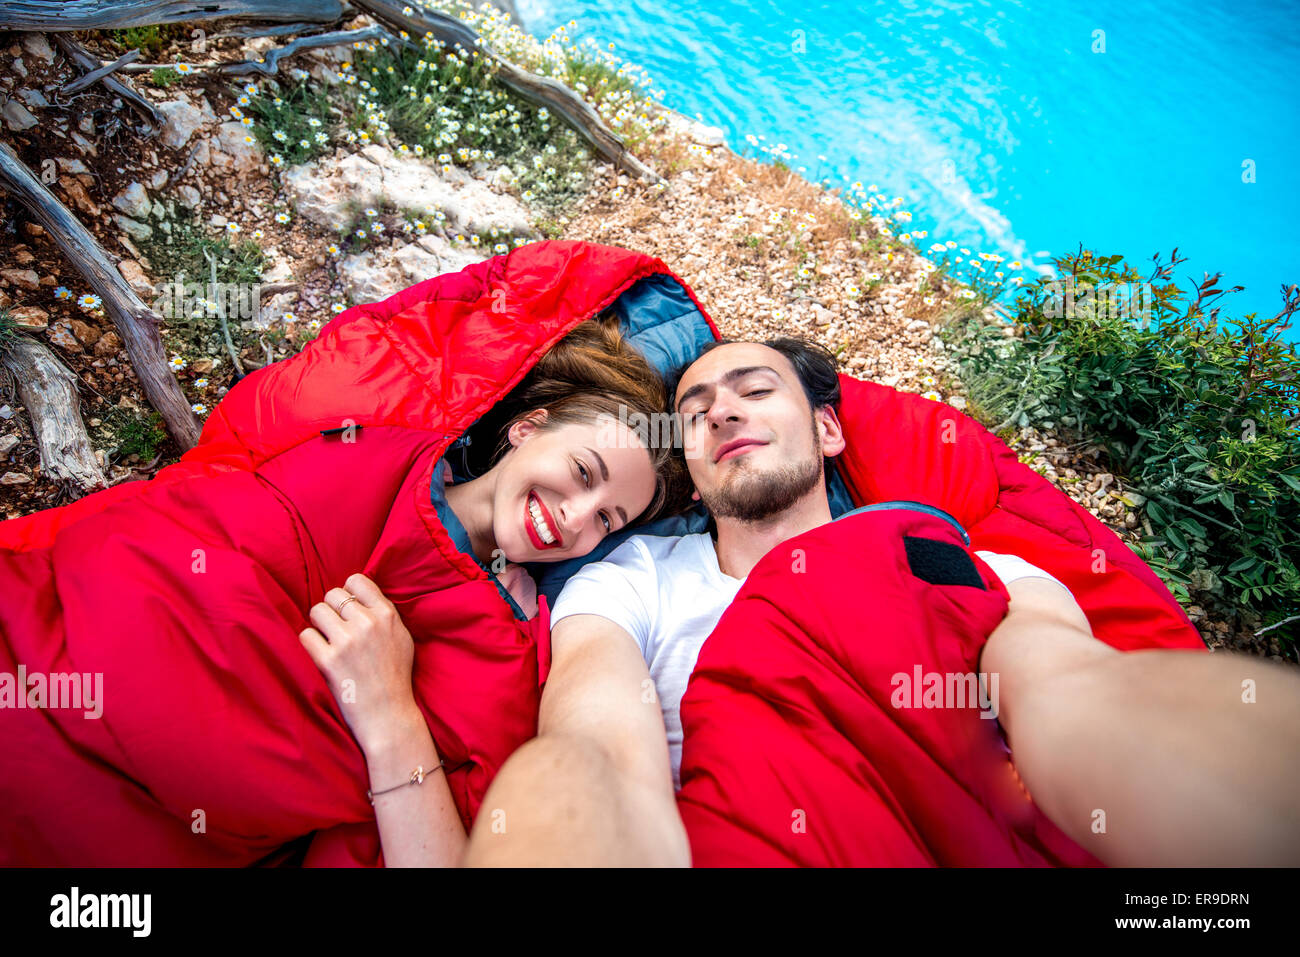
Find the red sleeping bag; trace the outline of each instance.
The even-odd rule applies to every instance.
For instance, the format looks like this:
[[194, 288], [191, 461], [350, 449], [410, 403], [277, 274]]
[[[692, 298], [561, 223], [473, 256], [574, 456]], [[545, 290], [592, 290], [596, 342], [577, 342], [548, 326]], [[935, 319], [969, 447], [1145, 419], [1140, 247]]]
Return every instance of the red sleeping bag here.
[[[854, 513], [784, 543], [760, 560], [702, 648], [681, 706], [684, 739], [678, 800], [696, 865], [991, 865], [1094, 865], [1098, 862], [1053, 825], [1022, 790], [996, 729], [959, 678], [978, 674], [979, 652], [1007, 609], [1005, 588], [977, 557], [973, 569], [982, 581], [957, 584], [917, 569], [910, 549], [920, 540], [925, 553], [964, 546], [961, 530], [940, 516], [906, 507]], [[846, 451], [836, 460], [855, 505], [912, 501], [949, 513], [970, 535], [969, 549], [1013, 553], [1057, 576], [1074, 593], [1098, 638], [1117, 648], [1205, 649], [1196, 631], [1163, 584], [1109, 529], [1019, 461], [1005, 445], [972, 420], [946, 405], [841, 375]], [[922, 689], [938, 687], [933, 674], [956, 694], [926, 703]]]
[[[59, 508], [0, 525], [0, 673], [102, 675], [102, 717], [85, 717], [83, 708], [5, 708], [0, 713], [0, 865], [241, 865], [281, 858], [286, 843], [311, 837], [305, 863], [376, 865], [381, 859], [363, 759], [323, 678], [298, 642], [310, 607], [355, 571], [369, 575], [396, 606], [416, 641], [414, 683], [462, 818], [468, 827], [493, 776], [513, 750], [533, 735], [549, 655], [548, 614], [520, 622], [476, 561], [458, 551], [436, 517], [430, 494], [432, 471], [443, 450], [510, 390], [553, 344], [644, 276], [673, 274], [659, 260], [622, 249], [574, 242], [542, 242], [421, 283], [377, 304], [357, 306], [335, 318], [303, 352], [242, 379], [208, 417], [199, 444], [150, 481], [123, 484]], [[353, 423], [359, 430], [323, 435]]]

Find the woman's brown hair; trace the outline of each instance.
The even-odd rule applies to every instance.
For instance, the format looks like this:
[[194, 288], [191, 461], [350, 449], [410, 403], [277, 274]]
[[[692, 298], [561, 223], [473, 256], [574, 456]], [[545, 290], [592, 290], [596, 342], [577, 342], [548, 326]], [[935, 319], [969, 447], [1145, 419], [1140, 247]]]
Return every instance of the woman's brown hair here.
[[[668, 395], [662, 377], [623, 335], [618, 317], [608, 310], [574, 328], [539, 361], [508, 397], [508, 420], [500, 431], [501, 440], [492, 458], [493, 464], [509, 449], [509, 427], [544, 408], [548, 415], [538, 426], [544, 430], [568, 424], [595, 424], [604, 416], [627, 423], [638, 412], [648, 424], [668, 413]], [[683, 462], [668, 442], [657, 441], [656, 429], [633, 429], [647, 448], [656, 478], [655, 492], [649, 507], [631, 524], [638, 525], [684, 508], [690, 498]]]

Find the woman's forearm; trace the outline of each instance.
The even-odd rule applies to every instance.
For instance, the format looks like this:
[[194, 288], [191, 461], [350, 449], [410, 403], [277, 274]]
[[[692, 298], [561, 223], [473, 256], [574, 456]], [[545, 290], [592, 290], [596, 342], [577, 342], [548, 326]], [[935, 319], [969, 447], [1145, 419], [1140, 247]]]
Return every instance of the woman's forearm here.
[[466, 834], [451, 794], [444, 768], [428, 774], [421, 784], [406, 783], [418, 765], [428, 771], [437, 766], [440, 758], [423, 716], [417, 708], [395, 719], [385, 732], [364, 746], [372, 792], [400, 785], [387, 793], [374, 795], [374, 806], [386, 867], [431, 867], [454, 866], [459, 863], [466, 843]]

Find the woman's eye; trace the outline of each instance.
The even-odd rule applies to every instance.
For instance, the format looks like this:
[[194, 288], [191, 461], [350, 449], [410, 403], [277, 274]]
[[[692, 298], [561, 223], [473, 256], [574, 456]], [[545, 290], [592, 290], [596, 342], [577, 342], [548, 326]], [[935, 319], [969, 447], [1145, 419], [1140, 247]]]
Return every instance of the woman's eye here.
[[606, 534], [612, 530], [612, 524], [607, 514], [608, 513], [601, 512], [600, 516], [605, 528]]
[[584, 484], [588, 487], [590, 486], [589, 476], [584, 466], [579, 461], [578, 466]]

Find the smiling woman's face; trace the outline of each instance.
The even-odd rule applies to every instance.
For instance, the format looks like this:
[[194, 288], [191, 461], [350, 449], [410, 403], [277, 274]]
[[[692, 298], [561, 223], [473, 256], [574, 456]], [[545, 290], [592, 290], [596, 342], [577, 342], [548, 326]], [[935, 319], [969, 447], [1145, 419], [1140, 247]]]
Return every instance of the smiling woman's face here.
[[621, 529], [647, 509], [654, 495], [656, 483], [649, 453], [634, 432], [618, 424], [622, 440], [610, 443], [611, 429], [593, 424], [567, 424], [545, 429], [525, 419], [512, 425], [508, 433], [512, 448], [502, 460], [493, 502], [493, 530], [497, 546], [511, 562], [557, 561], [586, 555], [608, 535]]

